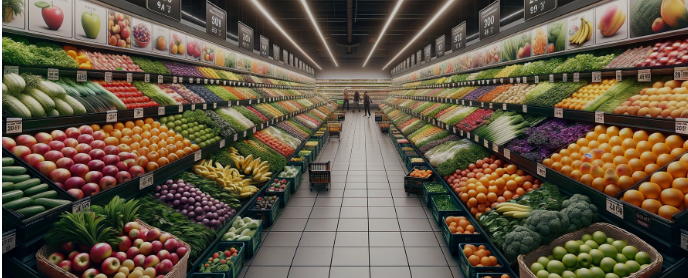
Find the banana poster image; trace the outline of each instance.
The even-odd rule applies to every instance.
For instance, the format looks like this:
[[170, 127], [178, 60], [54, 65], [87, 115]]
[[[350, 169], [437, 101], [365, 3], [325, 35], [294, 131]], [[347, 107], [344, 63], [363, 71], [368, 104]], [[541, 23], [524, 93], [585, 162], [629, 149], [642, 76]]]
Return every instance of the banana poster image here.
[[567, 37], [567, 44], [566, 49], [575, 49], [581, 47], [587, 47], [595, 44], [595, 38], [594, 34], [596, 29], [594, 24], [595, 18], [593, 9], [568, 17], [566, 33]]

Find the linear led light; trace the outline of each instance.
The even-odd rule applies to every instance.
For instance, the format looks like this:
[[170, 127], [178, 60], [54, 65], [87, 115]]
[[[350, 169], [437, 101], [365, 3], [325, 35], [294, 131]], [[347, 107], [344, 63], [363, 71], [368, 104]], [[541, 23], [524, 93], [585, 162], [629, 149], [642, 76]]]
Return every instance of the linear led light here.
[[390, 24], [395, 15], [399, 9], [403, 1], [404, 0], [399, 0], [396, 6], [392, 12], [388, 20], [383, 28], [370, 53], [366, 59], [363, 65], [364, 68], [372, 55], [376, 48], [378, 44], [382, 39], [384, 34], [385, 34], [386, 30]]
[[317, 67], [322, 70], [322, 68], [308, 55], [299, 46], [280, 26], [271, 16], [260, 4], [257, 0], [252, 0], [252, 1], [257, 7], [269, 20], [297, 49], [304, 55]]
[[302, 3], [307, 13], [311, 20], [313, 25], [321, 39], [332, 59], [336, 66], [338, 67], [338, 65], [334, 57], [325, 40], [314, 18], [305, 0], [301, 0]]
[[397, 58], [426, 30], [449, 6], [455, 0], [448, 0], [447, 2], [436, 14], [423, 28], [395, 57], [391, 59], [389, 63], [382, 68], [383, 70], [386, 68]]

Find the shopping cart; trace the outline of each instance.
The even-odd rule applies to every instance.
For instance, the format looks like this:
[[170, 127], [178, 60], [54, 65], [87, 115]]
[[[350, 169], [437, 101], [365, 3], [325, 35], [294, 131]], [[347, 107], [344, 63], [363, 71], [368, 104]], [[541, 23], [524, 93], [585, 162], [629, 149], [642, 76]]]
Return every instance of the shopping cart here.
[[322, 163], [309, 163], [308, 166], [310, 185], [311, 192], [314, 186], [324, 185], [326, 187], [326, 191], [329, 191], [331, 179], [331, 172], [330, 161]]
[[334, 138], [335, 136], [341, 140], [341, 137], [342, 125], [340, 122], [336, 121], [328, 121], [327, 126], [328, 124], [328, 132], [331, 138]]

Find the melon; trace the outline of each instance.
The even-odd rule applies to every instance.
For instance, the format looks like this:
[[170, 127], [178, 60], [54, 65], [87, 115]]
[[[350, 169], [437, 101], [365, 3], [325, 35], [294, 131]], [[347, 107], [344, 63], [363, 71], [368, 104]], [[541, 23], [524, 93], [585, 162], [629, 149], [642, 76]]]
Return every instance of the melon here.
[[658, 18], [661, 17], [661, 8], [662, 0], [644, 0], [642, 1], [636, 1], [631, 9], [630, 24], [631, 33], [631, 37], [636, 37], [649, 35], [653, 33], [652, 26], [653, 22]]

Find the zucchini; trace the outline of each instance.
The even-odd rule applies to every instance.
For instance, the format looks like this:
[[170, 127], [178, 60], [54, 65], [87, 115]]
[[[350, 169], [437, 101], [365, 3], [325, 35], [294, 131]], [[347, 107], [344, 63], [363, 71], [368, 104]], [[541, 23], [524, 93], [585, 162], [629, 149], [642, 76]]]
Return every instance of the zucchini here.
[[14, 189], [24, 191], [29, 189], [40, 184], [41, 182], [41, 180], [37, 178], [33, 178], [22, 182], [14, 184]]
[[53, 190], [48, 190], [50, 191], [47, 191], [30, 196], [32, 199], [47, 198], [57, 198], [58, 196], [58, 195], [57, 191]]
[[30, 206], [32, 203], [32, 199], [29, 197], [22, 197], [22, 198], [6, 203], [5, 202], [2, 206], [7, 209], [15, 210], [15, 211], [22, 208]]
[[24, 91], [24, 92], [34, 98], [43, 107], [46, 112], [55, 108], [55, 103], [47, 94], [40, 90], [35, 88], [30, 88]]
[[17, 189], [14, 187], [14, 183], [10, 182], [3, 182], [2, 185], [2, 192], [7, 192]]
[[37, 118], [46, 117], [47, 114], [46, 114], [45, 110], [41, 104], [34, 98], [30, 95], [26, 94], [20, 94], [16, 97], [30, 110], [32, 118]]
[[54, 98], [55, 106], [55, 110], [57, 110], [58, 111], [60, 115], [71, 115], [75, 114], [73, 109], [68, 103], [63, 100], [59, 98]]
[[25, 174], [27, 170], [25, 167], [19, 166], [4, 166], [3, 168], [2, 166], [2, 171], [3, 175], [8, 175], [13, 176]]
[[45, 211], [46, 209], [42, 206], [30, 206], [22, 209], [16, 210], [16, 212], [21, 214], [24, 215], [25, 218], [29, 218], [36, 215], [41, 213]]
[[2, 178], [2, 182], [10, 182], [17, 183], [22, 182], [31, 178], [29, 175], [23, 174], [25, 175], [11, 176], [3, 175]]
[[39, 205], [43, 206], [47, 209], [51, 209], [57, 207], [67, 204], [68, 204], [72, 202], [67, 200], [53, 199], [43, 198], [33, 199], [33, 204], [35, 205]]
[[2, 107], [8, 111], [14, 116], [22, 118], [31, 118], [32, 116], [31, 112], [25, 104], [16, 97], [8, 94], [7, 95], [3, 95], [2, 100]]
[[10, 202], [21, 198], [25, 195], [24, 194], [21, 190], [12, 190], [14, 191], [7, 192], [2, 194], [2, 202], [5, 203]]
[[26, 196], [30, 196], [47, 191], [49, 187], [47, 184], [40, 184], [25, 190], [24, 191], [24, 195]]
[[10, 157], [3, 157], [2, 160], [2, 164], [3, 168], [5, 166], [12, 166], [14, 163], [14, 159]]

